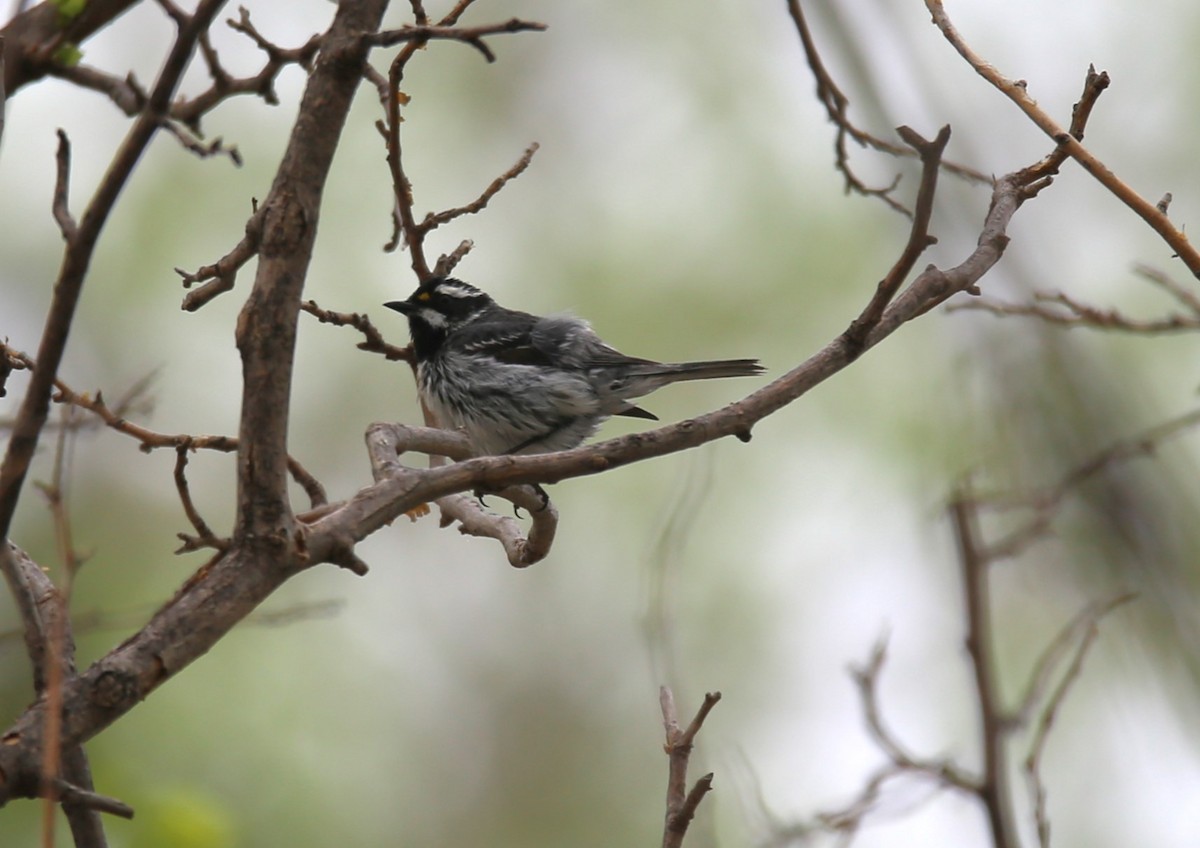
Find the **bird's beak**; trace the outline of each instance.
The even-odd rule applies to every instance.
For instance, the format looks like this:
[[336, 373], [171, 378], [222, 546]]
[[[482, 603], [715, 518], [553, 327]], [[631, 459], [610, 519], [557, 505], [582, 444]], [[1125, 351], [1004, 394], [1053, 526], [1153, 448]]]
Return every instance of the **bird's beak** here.
[[382, 304], [386, 307], [399, 312], [407, 316], [411, 314], [414, 310], [414, 304], [407, 301], [395, 301]]

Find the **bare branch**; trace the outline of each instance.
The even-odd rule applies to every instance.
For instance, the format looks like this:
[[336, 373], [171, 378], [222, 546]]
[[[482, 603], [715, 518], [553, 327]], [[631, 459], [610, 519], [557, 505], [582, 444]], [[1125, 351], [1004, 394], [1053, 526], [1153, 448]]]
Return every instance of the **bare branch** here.
[[[439, 213], [431, 213], [419, 224], [414, 213], [412, 184], [403, 166], [400, 126], [401, 122], [400, 107], [409, 100], [400, 87], [406, 65], [418, 49], [429, 40], [438, 38], [462, 41], [478, 49], [490, 63], [495, 58], [483, 39], [488, 35], [546, 29], [544, 24], [513, 19], [504, 23], [470, 28], [457, 28], [452, 26], [470, 4], [470, 0], [460, 0], [459, 4], [443, 17], [438, 26], [413, 26], [364, 36], [374, 46], [405, 43], [393, 60], [385, 83], [378, 75], [371, 77], [379, 89], [386, 119], [376, 125], [385, 139], [394, 192], [392, 237], [383, 249], [393, 251], [402, 244], [409, 250], [411, 267], [419, 280], [427, 279], [432, 273], [424, 251], [424, 238], [429, 231], [460, 216], [480, 211], [502, 187], [527, 167], [538, 145], [532, 145], [515, 165], [495, 180], [473, 204]], [[456, 253], [438, 260], [438, 268], [451, 268], [468, 248], [465, 241]]]
[[1010, 303], [988, 298], [955, 305], [951, 309], [984, 311], [1000, 317], [1033, 317], [1048, 323], [1069, 328], [1079, 327], [1137, 333], [1146, 335], [1195, 330], [1200, 328], [1200, 315], [1172, 314], [1158, 320], [1141, 320], [1130, 318], [1116, 310], [1099, 309], [1076, 300], [1065, 293], [1035, 292], [1033, 304]]
[[1141, 263], [1136, 263], [1133, 271], [1150, 282], [1160, 287], [1187, 308], [1193, 314], [1200, 317], [1200, 297], [1187, 287], [1177, 283], [1163, 271]]
[[182, 278], [185, 289], [201, 281], [205, 284], [185, 296], [181, 308], [186, 311], [196, 311], [219, 295], [233, 289], [238, 270], [259, 252], [264, 223], [263, 210], [256, 205], [246, 224], [244, 237], [231, 251], [212, 265], [201, 266], [195, 273], [186, 272], [179, 268], [174, 269]]
[[681, 846], [689, 826], [701, 801], [712, 788], [713, 774], [709, 773], [698, 779], [691, 789], [687, 789], [687, 771], [695, 739], [712, 709], [722, 698], [719, 692], [707, 693], [703, 702], [685, 731], [680, 729], [673, 693], [669, 687], [663, 685], [660, 689], [660, 702], [666, 738], [665, 750], [669, 758], [669, 772], [662, 848], [677, 848]]
[[1163, 443], [1184, 433], [1200, 424], [1200, 410], [1193, 411], [1157, 425], [1131, 437], [1117, 441], [1067, 472], [1055, 483], [1027, 492], [1000, 494], [973, 493], [975, 506], [996, 510], [1029, 510], [1033, 514], [1027, 521], [984, 549], [986, 560], [993, 562], [1019, 555], [1034, 541], [1048, 533], [1055, 516], [1066, 498], [1086, 482], [1114, 465], [1131, 459], [1153, 455]]
[[53, 197], [52, 212], [55, 220], [65, 241], [69, 243], [74, 239], [77, 231], [77, 224], [69, 210], [70, 160], [70, 142], [64, 130], [57, 130], [58, 144], [56, 159], [56, 182]]
[[442, 255], [435, 264], [434, 275], [448, 276], [474, 246], [473, 240], [463, 240], [451, 253]]
[[1011, 100], [1048, 136], [1093, 177], [1155, 230], [1195, 276], [1200, 277], [1200, 253], [1191, 245], [1183, 231], [1172, 224], [1165, 213], [1136, 192], [1083, 146], [1081, 142], [1046, 113], [1029, 94], [1025, 82], [1012, 80], [1001, 75], [997, 69], [973, 51], [954, 26], [945, 11], [942, 0], [924, 0], [935, 24], [950, 43], [977, 73]]
[[189, 61], [197, 40], [219, 8], [223, 0], [201, 0], [188, 25], [180, 30], [145, 109], [132, 126], [90, 202], [76, 231], [67, 244], [45, 325], [38, 354], [40, 367], [34, 371], [0, 469], [0, 539], [6, 538], [34, 451], [47, 416], [53, 386], [92, 254], [100, 232], [119, 195], [169, 107], [170, 98]]
[[[21, 549], [10, 542], [0, 543], [0, 571], [4, 574], [22, 619], [26, 647], [32, 666], [35, 689], [40, 693], [45, 692], [50, 682], [52, 665], [56, 664], [64, 681], [75, 677], [74, 644], [71, 628], [61, 596], [46, 573]], [[62, 775], [73, 791], [64, 791], [62, 781], [49, 784], [42, 780], [43, 771], [39, 768], [32, 776], [31, 796], [59, 797], [77, 845], [89, 848], [106, 845], [103, 826], [96, 811], [117, 812], [88, 803], [83, 794], [91, 791], [92, 779], [86, 754], [80, 746], [66, 745], [61, 750]], [[38, 729], [39, 734], [45, 727], [44, 723]], [[32, 765], [41, 766], [36, 760]]]
[[315, 35], [298, 48], [282, 48], [264, 37], [252, 24], [249, 12], [245, 7], [239, 7], [239, 19], [227, 19], [230, 28], [249, 37], [267, 56], [267, 61], [256, 75], [244, 78], [235, 78], [224, 69], [217, 54], [206, 37], [200, 43], [212, 82], [210, 88], [193, 98], [177, 102], [172, 108], [171, 117], [179, 121], [196, 133], [200, 132], [201, 118], [226, 99], [241, 94], [254, 94], [270, 105], [279, 105], [274, 86], [280, 72], [289, 65], [296, 64], [308, 71], [321, 44], [321, 37]]
[[410, 346], [399, 347], [386, 342], [382, 334], [366, 314], [334, 312], [323, 309], [310, 299], [301, 304], [301, 310], [314, 316], [318, 321], [336, 326], [349, 326], [359, 331], [366, 338], [356, 346], [360, 350], [382, 354], [387, 360], [394, 361], [412, 362], [412, 352]]
[[[93, 396], [77, 392], [64, 382], [56, 378], [54, 382], [55, 394], [52, 399], [55, 403], [68, 404], [91, 412], [107, 427], [137, 440], [142, 451], [147, 453], [162, 448], [185, 449], [189, 451], [208, 450], [230, 453], [238, 450], [239, 442], [235, 437], [214, 435], [166, 434], [151, 430], [131, 421], [126, 417], [134, 402], [144, 390], [144, 381], [138, 382], [115, 406], [109, 406], [100, 392]], [[287, 468], [295, 482], [302, 487], [315, 509], [328, 502], [323, 486], [303, 465], [289, 455], [287, 459]], [[0, 343], [0, 356], [22, 369], [36, 370], [36, 364], [31, 358]]]
[[[835, 137], [835, 163], [837, 170], [843, 174], [846, 191], [879, 198], [896, 211], [912, 218], [912, 212], [893, 197], [900, 180], [899, 176], [888, 186], [877, 188], [868, 187], [854, 172], [850, 164], [846, 142], [848, 137], [861, 146], [866, 147], [901, 158], [914, 156], [915, 149], [886, 141], [857, 127], [848, 117], [849, 100], [841, 90], [824, 64], [808, 26], [800, 0], [788, 0], [789, 13], [797, 30], [807, 62], [815, 78], [817, 99], [825, 108], [828, 119], [838, 128]], [[980, 183], [991, 183], [990, 177], [966, 166], [940, 160], [937, 166], [969, 181]]]
[[974, 502], [969, 493], [962, 489], [949, 506], [958, 550], [967, 619], [966, 643], [974, 678], [983, 762], [983, 773], [977, 793], [985, 808], [994, 848], [1020, 848], [1012, 814], [1005, 741], [1013, 726], [1005, 720], [1007, 714], [1001, 700], [996, 664], [988, 574], [989, 565], [978, 539]]
[[530, 145], [514, 165], [494, 180], [481, 194], [477, 199], [466, 205], [436, 213], [428, 213], [422, 222], [418, 225], [423, 235], [459, 217], [470, 214], [475, 214], [483, 210], [491, 199], [510, 181], [525, 171], [531, 163], [533, 156], [540, 147], [536, 142]]
[[[67, 780], [60, 779], [55, 781], [55, 790], [65, 807], [69, 805], [85, 808], [90, 811], [105, 812], [126, 819], [132, 819], [135, 813], [133, 807], [117, 799], [94, 792], [77, 785]], [[81, 844], [77, 839], [77, 845]]]
[[[460, 532], [468, 535], [493, 538], [501, 543], [512, 566], [522, 568], [538, 562], [549, 553], [557, 529], [558, 513], [544, 496], [528, 486], [510, 486], [488, 494], [503, 498], [526, 510], [533, 522], [527, 536], [513, 519], [488, 512], [474, 499], [460, 495], [452, 495], [436, 500], [442, 515], [442, 527], [458, 521]], [[366, 440], [376, 482], [401, 477], [415, 470], [399, 464], [398, 457], [408, 451], [418, 451], [432, 455], [463, 459], [470, 457], [470, 445], [462, 434], [450, 431], [377, 423], [368, 428]]]
[[386, 30], [364, 36], [364, 42], [374, 47], [385, 47], [403, 43], [422, 43], [432, 40], [448, 40], [457, 41], [470, 45], [480, 52], [488, 62], [494, 62], [496, 58], [484, 40], [486, 36], [527, 31], [544, 31], [548, 27], [541, 23], [513, 18], [501, 23], [462, 28], [444, 25], [433, 26], [425, 25], [407, 26], [392, 30]]
[[[851, 669], [851, 674], [858, 688], [868, 731], [873, 739], [895, 768], [895, 774], [907, 772], [918, 773], [933, 779], [937, 784], [976, 794], [980, 791], [980, 782], [960, 769], [949, 760], [923, 758], [911, 752], [897, 738], [884, 721], [878, 695], [878, 682], [887, 656], [887, 639], [883, 638], [877, 641], [865, 666]], [[876, 791], [891, 777], [882, 772], [877, 775]], [[865, 796], [861, 806], [869, 807]]]
[[[1136, 595], [1127, 593], [1100, 604], [1093, 604], [1068, 624], [1047, 649], [1047, 654], [1058, 651], [1058, 645], [1063, 645], [1082, 629], [1083, 633], [1078, 642], [1070, 663], [1044, 707], [1036, 722], [1030, 748], [1024, 763], [1027, 782], [1033, 805], [1035, 822], [1041, 848], [1050, 848], [1050, 828], [1046, 805], [1046, 791], [1041, 775], [1041, 762], [1050, 733], [1058, 712], [1068, 693], [1081, 674], [1083, 663], [1090, 648], [1099, 634], [1099, 621], [1116, 608], [1132, 600]], [[1036, 674], [1030, 690], [1030, 698], [1041, 696], [1037, 691], [1039, 683]]]
[[861, 346], [866, 336], [879, 321], [887, 307], [911, 272], [921, 254], [937, 240], [929, 234], [929, 227], [937, 185], [937, 179], [943, 154], [950, 137], [950, 128], [947, 124], [939, 132], [934, 141], [928, 141], [906, 126], [898, 128], [897, 132], [920, 155], [923, 171], [909, 238], [901, 255], [877, 288], [875, 295], [862, 312], [852, 323], [845, 334], [850, 343]]
[[83, 64], [70, 65], [56, 64], [47, 69], [47, 74], [104, 95], [110, 99], [128, 117], [135, 117], [144, 107], [149, 95], [131, 73], [124, 77], [120, 77]]
[[[193, 550], [199, 547], [211, 547], [223, 552], [229, 545], [229, 540], [217, 538], [200, 515], [192, 500], [185, 472], [190, 448], [184, 444], [176, 447], [177, 457], [174, 472], [174, 478], [183, 508], [187, 517], [198, 533], [198, 537], [194, 538], [179, 534], [187, 550]], [[182, 549], [175, 553], [182, 553]]]

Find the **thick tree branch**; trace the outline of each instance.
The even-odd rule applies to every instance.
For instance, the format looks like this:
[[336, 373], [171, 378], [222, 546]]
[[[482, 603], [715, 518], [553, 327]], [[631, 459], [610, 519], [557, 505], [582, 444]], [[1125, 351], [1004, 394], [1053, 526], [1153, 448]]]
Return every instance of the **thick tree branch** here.
[[366, 0], [360, 3], [341, 3], [323, 43], [300, 104], [298, 119], [270, 191], [262, 206], [263, 221], [256, 280], [238, 320], [236, 338], [243, 365], [243, 390], [238, 459], [238, 512], [235, 538], [245, 543], [263, 543], [283, 556], [295, 556], [293, 519], [287, 491], [287, 433], [297, 324], [303, 287], [318, 226], [323, 188], [355, 92], [362, 78], [367, 49], [362, 34], [376, 31], [387, 3], [382, 0]]

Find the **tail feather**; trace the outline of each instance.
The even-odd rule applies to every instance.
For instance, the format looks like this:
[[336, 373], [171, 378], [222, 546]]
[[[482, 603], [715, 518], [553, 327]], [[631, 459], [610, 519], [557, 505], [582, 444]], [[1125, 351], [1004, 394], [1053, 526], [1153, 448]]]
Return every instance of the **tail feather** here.
[[704, 361], [684, 363], [651, 363], [642, 368], [631, 369], [632, 375], [639, 377], [666, 377], [668, 382], [703, 379], [758, 375], [764, 372], [764, 368], [757, 359], [734, 359], [727, 360]]

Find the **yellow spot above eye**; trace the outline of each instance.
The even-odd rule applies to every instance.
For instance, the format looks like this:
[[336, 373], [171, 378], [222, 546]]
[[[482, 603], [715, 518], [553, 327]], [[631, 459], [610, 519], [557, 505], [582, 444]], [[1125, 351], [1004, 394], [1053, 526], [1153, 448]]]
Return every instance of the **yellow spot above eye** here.
[[416, 296], [416, 299], [421, 302], [426, 302], [430, 300], [431, 296], [429, 292], [422, 292]]

